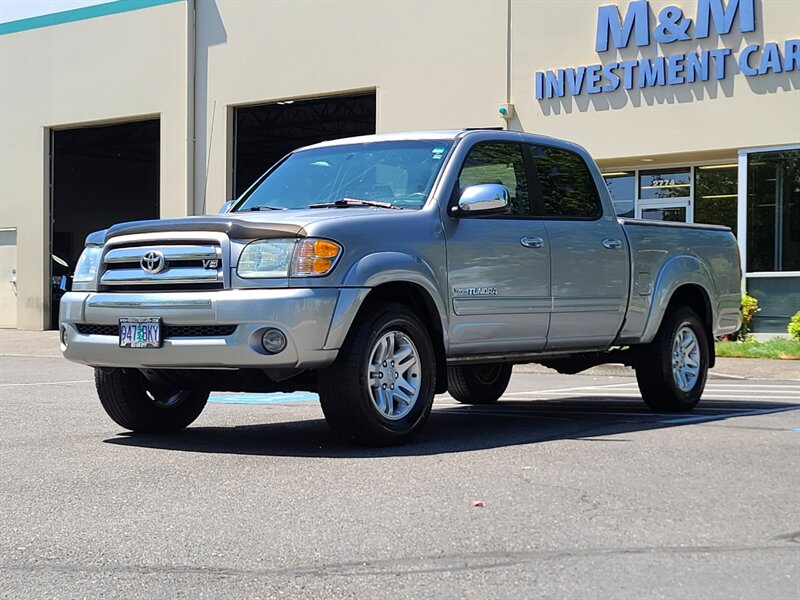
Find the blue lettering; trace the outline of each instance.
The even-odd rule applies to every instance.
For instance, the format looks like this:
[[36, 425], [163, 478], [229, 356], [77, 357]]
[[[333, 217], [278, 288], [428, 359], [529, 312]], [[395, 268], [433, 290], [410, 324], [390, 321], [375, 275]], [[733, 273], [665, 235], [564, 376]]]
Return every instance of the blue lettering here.
[[709, 77], [709, 65], [710, 61], [709, 56], [709, 51], [701, 51], [700, 55], [692, 53], [686, 55], [686, 68], [687, 72], [686, 79], [688, 83], [692, 83], [696, 81], [698, 74], [700, 81], [708, 81]]
[[796, 39], [797, 40], [788, 40], [785, 42], [784, 55], [784, 71], [789, 72], [795, 70], [800, 70], [800, 40]]
[[587, 67], [588, 79], [587, 90], [589, 94], [594, 94], [599, 93], [603, 90], [599, 84], [602, 78], [601, 71], [602, 73], [602, 65], [597, 64]]
[[620, 85], [620, 77], [614, 71], [619, 67], [619, 63], [613, 62], [606, 64], [603, 68], [603, 76], [610, 82], [601, 88], [603, 92], [612, 92], [618, 89]]
[[598, 8], [598, 16], [596, 34], [596, 52], [606, 52], [609, 48], [609, 34], [616, 49], [627, 47], [632, 32], [635, 32], [636, 46], [647, 46], [650, 42], [650, 27], [649, 6], [647, 0], [633, 0], [628, 5], [624, 20], [621, 19], [618, 7], [614, 5], [602, 6]]
[[667, 58], [667, 81], [668, 85], [675, 85], [684, 83], [684, 77], [680, 75], [684, 71], [685, 67], [683, 63], [685, 56], [684, 54], [676, 54]]
[[638, 83], [640, 88], [656, 86], [663, 86], [665, 83], [665, 60], [663, 56], [659, 56], [654, 59], [642, 59], [640, 63]]
[[619, 65], [623, 70], [624, 84], [624, 88], [628, 90], [632, 89], [634, 84], [633, 69], [639, 65], [639, 62], [635, 60], [630, 60], [628, 61], [622, 61]]
[[546, 98], [551, 98], [555, 95], [560, 98], [564, 96], [565, 90], [565, 73], [564, 69], [559, 69], [557, 74], [553, 71], [546, 71]]
[[654, 36], [658, 42], [665, 43], [671, 43], [679, 40], [683, 41], [691, 39], [687, 32], [688, 28], [691, 23], [691, 19], [684, 19], [683, 12], [679, 7], [671, 6], [660, 11], [658, 18], [658, 25], [654, 31]]
[[587, 69], [586, 67], [581, 66], [576, 69], [571, 68], [566, 70], [566, 79], [568, 86], [571, 95], [576, 96], [581, 94], [584, 80]]
[[539, 71], [535, 72], [535, 96], [537, 100], [542, 100], [544, 97], [544, 73]]
[[717, 80], [721, 80], [725, 78], [726, 65], [725, 60], [726, 56], [731, 54], [731, 48], [724, 48], [709, 51], [710, 55], [714, 58], [715, 64], [715, 76]]
[[773, 42], [769, 42], [764, 46], [764, 50], [758, 72], [759, 75], [767, 74], [770, 70], [776, 73], [782, 72], [781, 57], [777, 43]]
[[724, 6], [722, 0], [698, 0], [698, 5], [695, 34], [695, 38], [699, 39], [709, 37], [711, 20], [716, 30], [719, 35], [728, 34], [731, 30], [737, 11], [739, 15], [739, 31], [742, 33], [755, 31], [755, 15], [754, 0], [728, 0], [727, 6]]
[[757, 70], [749, 65], [749, 59], [750, 55], [759, 50], [759, 46], [756, 44], [752, 44], [742, 50], [739, 56], [739, 65], [741, 72], [748, 76], [753, 76], [758, 74]]

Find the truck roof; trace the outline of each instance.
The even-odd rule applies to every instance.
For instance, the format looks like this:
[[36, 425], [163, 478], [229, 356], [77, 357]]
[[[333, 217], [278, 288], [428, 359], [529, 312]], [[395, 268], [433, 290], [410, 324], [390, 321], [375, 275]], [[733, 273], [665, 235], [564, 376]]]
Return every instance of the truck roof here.
[[490, 133], [503, 137], [507, 136], [518, 141], [522, 138], [529, 143], [543, 143], [560, 146], [585, 153], [585, 149], [576, 144], [563, 140], [546, 136], [511, 130], [505, 130], [494, 127], [485, 127], [483, 128], [466, 128], [458, 130], [440, 130], [387, 133], [335, 139], [299, 148], [295, 151], [361, 143], [392, 141], [433, 140], [452, 140], [469, 136]]

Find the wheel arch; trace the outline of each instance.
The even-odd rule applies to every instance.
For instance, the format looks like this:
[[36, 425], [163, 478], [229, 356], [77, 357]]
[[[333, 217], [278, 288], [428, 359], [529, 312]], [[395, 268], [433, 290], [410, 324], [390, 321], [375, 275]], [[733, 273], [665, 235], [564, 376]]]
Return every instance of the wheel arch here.
[[693, 310], [701, 320], [708, 338], [710, 347], [709, 366], [713, 367], [715, 363], [715, 354], [713, 350], [715, 310], [711, 300], [715, 286], [706, 266], [696, 257], [682, 256], [667, 262], [662, 269], [656, 282], [650, 313], [642, 339], [643, 344], [652, 341], [668, 314], [679, 306], [685, 306]]
[[366, 309], [378, 303], [399, 302], [409, 306], [420, 319], [429, 332], [435, 353], [437, 366], [437, 394], [446, 390], [447, 313], [436, 284], [433, 269], [422, 260], [400, 253], [379, 253], [366, 257], [353, 266], [345, 279], [346, 288], [341, 290], [325, 345], [326, 349], [340, 349], [353, 324]]
[[663, 263], [654, 282], [646, 324], [640, 341], [647, 344], [654, 338], [667, 312], [675, 306], [676, 302], [687, 301], [698, 307], [697, 314], [713, 328], [715, 308], [710, 299], [715, 298], [716, 288], [713, 278], [706, 265], [697, 256], [687, 255], [679, 255], [671, 258]]

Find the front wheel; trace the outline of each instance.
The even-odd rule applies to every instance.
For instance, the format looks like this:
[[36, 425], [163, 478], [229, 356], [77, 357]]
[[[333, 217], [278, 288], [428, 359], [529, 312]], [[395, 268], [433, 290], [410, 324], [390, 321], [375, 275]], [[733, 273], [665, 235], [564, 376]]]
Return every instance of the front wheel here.
[[699, 401], [706, 383], [710, 353], [710, 346], [706, 329], [697, 314], [689, 308], [681, 307], [669, 313], [665, 318], [658, 333], [652, 342], [645, 347], [636, 367], [637, 382], [644, 401], [651, 409], [664, 412], [688, 411], [694, 408]]
[[347, 439], [364, 445], [383, 446], [405, 443], [414, 437], [423, 426], [431, 410], [436, 385], [436, 367], [434, 350], [429, 336], [421, 321], [405, 306], [398, 303], [369, 307], [353, 326], [335, 362], [318, 374], [318, 389], [322, 408], [327, 421], [333, 430]]
[[448, 392], [459, 402], [467, 404], [488, 404], [496, 402], [506, 390], [512, 373], [512, 364], [493, 363], [491, 364], [448, 367], [447, 371], [448, 381]]
[[194, 421], [204, 409], [209, 395], [207, 391], [173, 389], [155, 385], [136, 369], [95, 369], [95, 384], [102, 405], [109, 417], [122, 427], [131, 431], [147, 433], [162, 433], [182, 430]]

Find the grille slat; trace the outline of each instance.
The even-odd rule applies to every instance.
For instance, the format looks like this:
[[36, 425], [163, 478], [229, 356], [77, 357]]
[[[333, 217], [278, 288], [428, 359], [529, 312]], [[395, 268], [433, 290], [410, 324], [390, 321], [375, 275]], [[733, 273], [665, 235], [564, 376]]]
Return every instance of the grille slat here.
[[[100, 289], [112, 291], [125, 291], [129, 289], [140, 291], [178, 291], [189, 285], [197, 289], [220, 289], [224, 287], [224, 273], [222, 248], [217, 241], [205, 240], [197, 242], [180, 241], [176, 242], [162, 241], [134, 245], [112, 246], [106, 253], [103, 260], [104, 269], [100, 277]], [[146, 266], [151, 270], [147, 271], [142, 267]]]
[[[164, 339], [180, 337], [225, 337], [233, 334], [238, 326], [234, 325], [174, 325], [162, 324], [162, 335]], [[76, 328], [79, 333], [83, 335], [94, 335], [113, 336], [117, 337], [119, 334], [119, 325], [87, 324], [76, 324]]]

